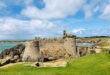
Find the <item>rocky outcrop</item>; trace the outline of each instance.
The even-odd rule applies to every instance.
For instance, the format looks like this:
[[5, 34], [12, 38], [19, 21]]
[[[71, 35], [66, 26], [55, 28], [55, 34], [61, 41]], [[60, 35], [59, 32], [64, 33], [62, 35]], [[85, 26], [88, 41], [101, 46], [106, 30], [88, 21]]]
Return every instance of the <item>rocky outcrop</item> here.
[[15, 47], [8, 49], [5, 50], [0, 53], [0, 59], [1, 65], [3, 65], [7, 64], [11, 62], [17, 62], [21, 61], [22, 55], [24, 51], [25, 47], [24, 45], [20, 44], [16, 45]]
[[103, 54], [104, 53], [110, 54], [110, 50], [102, 50]]
[[80, 57], [85, 56], [89, 54], [93, 54], [97, 52], [96, 51], [90, 47], [83, 46], [79, 46], [78, 48], [77, 46], [77, 51]]
[[100, 39], [76, 39], [76, 42], [79, 43], [97, 43], [103, 41]]
[[88, 53], [88, 47], [84, 46], [79, 46], [81, 47], [77, 47], [77, 51], [78, 51], [80, 57], [83, 56], [87, 55]]
[[69, 58], [71, 55], [68, 54], [65, 48], [61, 46], [61, 47], [56, 48], [58, 47], [54, 48], [55, 47], [46, 48], [42, 48], [41, 51], [42, 56], [43, 54], [44, 61], [57, 60], [58, 59], [65, 58]]

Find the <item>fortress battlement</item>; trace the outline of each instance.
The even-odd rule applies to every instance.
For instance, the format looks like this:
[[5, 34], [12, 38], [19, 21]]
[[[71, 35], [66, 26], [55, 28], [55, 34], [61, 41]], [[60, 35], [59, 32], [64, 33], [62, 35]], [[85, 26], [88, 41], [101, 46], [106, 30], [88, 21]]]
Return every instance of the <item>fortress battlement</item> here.
[[[28, 47], [26, 43], [26, 49], [25, 49], [23, 57], [25, 57], [22, 59], [27, 59], [25, 58], [30, 57], [30, 60], [34, 59], [33, 60], [34, 62], [36, 60], [37, 62], [37, 58], [34, 58], [33, 59], [33, 55], [34, 54], [30, 54], [30, 51], [37, 52], [41, 51], [40, 52], [40, 54], [36, 53], [34, 53], [35, 56], [38, 57], [38, 55], [42, 56], [43, 58], [52, 59], [68, 58], [77, 57], [76, 44], [76, 36], [71, 34], [68, 35], [64, 29], [63, 36], [64, 37], [49, 38], [45, 38], [35, 37], [35, 40], [30, 43], [30, 45], [33, 43], [37, 45], [33, 45], [29, 47], [29, 46]], [[29, 55], [27, 56], [26, 56], [28, 52]], [[33, 48], [36, 47], [38, 48]], [[27, 44], [29, 45], [29, 43]]]

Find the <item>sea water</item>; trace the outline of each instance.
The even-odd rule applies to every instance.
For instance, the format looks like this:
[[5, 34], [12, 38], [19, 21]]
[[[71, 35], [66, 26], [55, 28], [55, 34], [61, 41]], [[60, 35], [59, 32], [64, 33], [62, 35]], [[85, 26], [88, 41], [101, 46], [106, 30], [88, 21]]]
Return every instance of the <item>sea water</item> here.
[[77, 46], [85, 46], [90, 47], [94, 44], [92, 43], [76, 43]]
[[[17, 45], [18, 44], [25, 44], [25, 42], [0, 42], [0, 52], [4, 51], [3, 50], [11, 48]], [[78, 43], [75, 45], [80, 46], [88, 46], [89, 47], [93, 45], [92, 43]]]
[[25, 44], [25, 42], [0, 42], [0, 52], [4, 51], [3, 50], [11, 48], [17, 45], [18, 44]]

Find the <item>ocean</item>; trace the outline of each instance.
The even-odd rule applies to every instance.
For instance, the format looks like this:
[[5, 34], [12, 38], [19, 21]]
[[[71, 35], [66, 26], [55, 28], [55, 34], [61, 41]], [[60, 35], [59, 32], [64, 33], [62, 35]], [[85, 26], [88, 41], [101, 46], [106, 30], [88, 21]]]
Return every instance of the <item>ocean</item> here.
[[0, 42], [0, 52], [4, 51], [3, 50], [11, 48], [17, 45], [18, 44], [25, 44], [25, 42]]

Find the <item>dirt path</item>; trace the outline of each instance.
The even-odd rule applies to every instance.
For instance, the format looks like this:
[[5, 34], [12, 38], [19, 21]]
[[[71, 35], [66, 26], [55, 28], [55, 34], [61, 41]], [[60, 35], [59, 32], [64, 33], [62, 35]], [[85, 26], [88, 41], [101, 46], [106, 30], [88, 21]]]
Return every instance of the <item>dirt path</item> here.
[[[60, 61], [50, 62], [43, 62], [41, 67], [66, 67], [67, 63], [66, 61], [58, 60]], [[0, 70], [2, 68], [6, 68], [19, 64], [23, 64], [25, 62], [19, 62], [17, 63], [12, 63], [5, 65], [1, 67], [0, 66]], [[35, 66], [36, 68], [35, 64], [36, 63], [32, 64], [25, 64], [25, 66]]]
[[106, 46], [108, 47], [102, 47], [105, 48], [109, 48], [110, 50], [110, 46]]
[[[59, 61], [51, 62], [42, 62], [38, 63], [41, 65], [38, 67], [66, 67], [67, 63], [67, 61], [57, 60]], [[37, 62], [33, 64], [25, 64], [25, 66], [32, 66], [36, 67], [36, 65], [35, 65]]]
[[55, 63], [51, 62], [47, 63], [43, 63], [43, 67], [66, 67], [67, 63], [66, 61], [60, 61], [56, 62], [53, 62]]
[[0, 70], [2, 68], [7, 68], [11, 66], [17, 65], [18, 64], [22, 64], [24, 62], [19, 62], [17, 63], [12, 63], [5, 65], [1, 67], [0, 66]]

